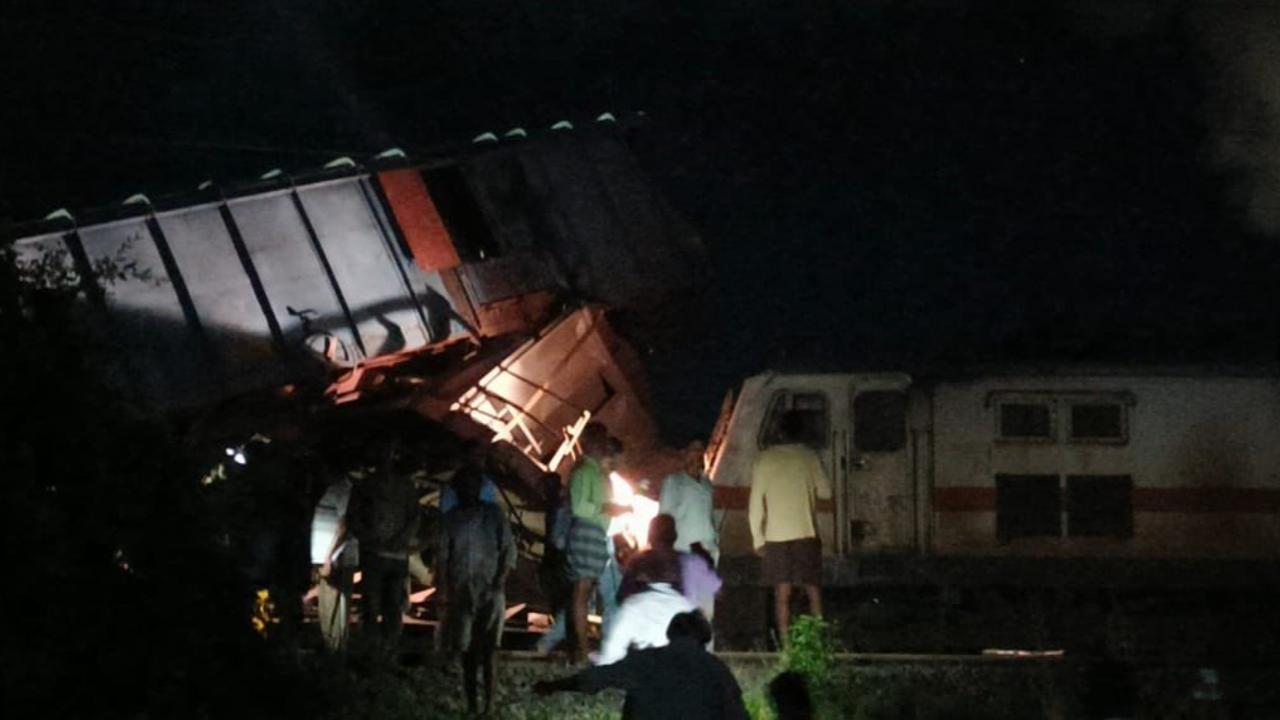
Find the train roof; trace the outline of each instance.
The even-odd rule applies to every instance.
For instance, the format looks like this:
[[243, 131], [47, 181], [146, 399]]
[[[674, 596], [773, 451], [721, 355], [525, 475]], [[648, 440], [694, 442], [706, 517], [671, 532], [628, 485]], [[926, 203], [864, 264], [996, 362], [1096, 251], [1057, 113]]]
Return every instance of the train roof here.
[[545, 129], [530, 131], [518, 126], [500, 133], [482, 132], [470, 141], [410, 154], [396, 146], [364, 158], [338, 157], [321, 166], [292, 171], [276, 168], [267, 170], [258, 177], [222, 182], [210, 179], [191, 189], [153, 193], [142, 191], [131, 194], [119, 203], [72, 210], [58, 208], [42, 218], [0, 225], [0, 241], [12, 243], [23, 239], [67, 231], [71, 227], [86, 227], [228, 199], [242, 198], [295, 186], [302, 187], [328, 181], [402, 168], [434, 169], [462, 163], [481, 156], [513, 153], [535, 146], [548, 146], [569, 138], [579, 142], [620, 137], [619, 132], [637, 127], [647, 120], [643, 112], [626, 113], [619, 117], [606, 112], [585, 123], [562, 120]]
[[1104, 363], [1060, 362], [989, 364], [962, 366], [911, 373], [882, 368], [870, 369], [852, 369], [839, 372], [824, 371], [770, 370], [751, 375], [747, 379], [796, 376], [823, 377], [838, 377], [859, 375], [894, 376], [908, 377], [921, 384], [945, 382], [971, 381], [986, 378], [1013, 377], [1086, 377], [1183, 378], [1206, 377], [1280, 379], [1280, 363], [1269, 361], [1252, 362], [1160, 364], [1154, 363]]

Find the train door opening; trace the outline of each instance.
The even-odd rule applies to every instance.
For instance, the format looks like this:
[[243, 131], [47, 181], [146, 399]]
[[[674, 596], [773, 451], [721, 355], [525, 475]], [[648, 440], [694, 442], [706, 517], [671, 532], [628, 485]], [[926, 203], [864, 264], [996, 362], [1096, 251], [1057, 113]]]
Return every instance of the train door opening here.
[[848, 442], [844, 505], [848, 519], [845, 529], [850, 549], [887, 552], [911, 550], [915, 542], [914, 529], [915, 501], [911, 479], [908, 452], [906, 381], [897, 379], [858, 378], [854, 382], [850, 406], [850, 435]]
[[[841, 486], [835, 473], [838, 463], [837, 457], [841, 445], [836, 441], [841, 435], [840, 430], [832, 427], [833, 409], [829, 394], [819, 389], [798, 389], [777, 390], [770, 400], [769, 407], [758, 438], [758, 448], [763, 449], [782, 440], [780, 427], [782, 416], [789, 411], [795, 411], [803, 420], [803, 442], [816, 451], [822, 459], [824, 470], [832, 481], [834, 491], [838, 493]], [[836, 504], [833, 499], [819, 499], [817, 511], [818, 530], [825, 554], [841, 551], [837, 542], [837, 530], [841, 524], [836, 512]]]

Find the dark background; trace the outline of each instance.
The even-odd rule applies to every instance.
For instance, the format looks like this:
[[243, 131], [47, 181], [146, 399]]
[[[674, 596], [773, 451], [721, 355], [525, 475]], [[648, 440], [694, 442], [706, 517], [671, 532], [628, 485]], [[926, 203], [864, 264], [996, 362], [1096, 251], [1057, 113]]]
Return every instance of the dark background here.
[[1277, 11], [1263, 5], [1183, 3], [773, 2], [746, 0], [685, 3], [602, 0], [557, 2], [450, 0], [415, 2], [247, 2], [6, 3], [0, 28], [4, 100], [0, 153], [0, 220], [28, 220], [61, 206], [78, 208], [193, 187], [206, 178], [234, 182], [276, 167], [302, 171], [344, 154], [362, 158], [393, 145], [417, 154], [466, 145], [475, 134], [639, 110], [650, 118], [635, 151], [677, 208], [700, 230], [711, 252], [705, 287], [662, 331], [644, 335], [662, 416], [673, 436], [707, 431], [722, 393], [744, 375], [770, 367], [928, 371], [977, 360], [1063, 360], [1229, 362], [1275, 359], [1277, 249], [1269, 186], [1280, 151], [1268, 31]]

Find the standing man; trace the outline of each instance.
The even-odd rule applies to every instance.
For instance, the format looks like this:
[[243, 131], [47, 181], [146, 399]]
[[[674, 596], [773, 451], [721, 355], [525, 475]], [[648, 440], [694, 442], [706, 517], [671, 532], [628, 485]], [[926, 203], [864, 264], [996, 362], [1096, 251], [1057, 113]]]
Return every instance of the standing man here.
[[718, 537], [713, 511], [714, 487], [705, 472], [704, 449], [703, 443], [695, 441], [685, 449], [683, 469], [666, 477], [663, 482], [659, 500], [659, 512], [670, 515], [675, 519], [677, 536], [675, 548], [678, 552], [690, 552], [693, 545], [698, 544], [718, 563], [719, 556]]
[[[607, 560], [597, 581], [597, 611], [601, 618], [601, 635], [606, 637], [618, 611], [618, 596], [622, 581], [622, 572], [618, 554], [619, 535], [609, 536], [606, 522], [606, 540]], [[552, 600], [552, 606], [560, 608], [554, 613], [553, 624], [547, 633], [540, 638], [536, 646], [537, 652], [544, 654], [551, 652], [564, 640], [568, 632], [566, 619], [571, 616], [572, 604], [567, 607], [558, 604], [550, 591], [547, 596]], [[606, 486], [611, 490], [612, 484], [608, 476], [617, 469], [623, 450], [622, 442], [611, 435], [607, 441], [606, 455], [599, 460]], [[548, 538], [567, 538], [573, 525], [571, 513], [557, 512], [555, 521], [548, 519]], [[564, 568], [566, 562], [563, 551], [567, 551], [567, 545], [560, 549], [550, 542], [544, 551], [544, 565], [549, 573], [553, 570], [558, 559]], [[621, 541], [627, 548], [625, 536]]]
[[328, 486], [316, 506], [311, 525], [311, 561], [317, 576], [317, 594], [319, 609], [319, 626], [326, 645], [331, 651], [345, 648], [348, 633], [350, 605], [354, 571], [359, 562], [357, 541], [348, 531], [348, 509], [353, 487], [350, 477], [346, 473]]
[[787, 411], [780, 420], [781, 442], [766, 449], [759, 455], [753, 468], [749, 508], [749, 519], [755, 550], [763, 554], [762, 573], [764, 581], [775, 587], [775, 614], [780, 643], [787, 646], [790, 621], [790, 599], [793, 586], [802, 586], [808, 598], [810, 614], [821, 617], [822, 613], [820, 586], [822, 565], [816, 510], [817, 500], [832, 498], [831, 485], [817, 453], [802, 442], [804, 435], [804, 416], [794, 411]]
[[705, 471], [705, 445], [696, 440], [685, 448], [683, 469], [666, 477], [663, 482], [659, 500], [659, 512], [675, 517], [677, 537], [675, 549], [680, 552], [685, 584], [685, 595], [696, 603], [708, 622], [714, 621], [715, 595], [721, 584], [714, 571], [719, 558], [718, 537], [714, 515], [714, 488]]
[[362, 624], [367, 628], [378, 628], [383, 639], [390, 641], [398, 639], [403, 623], [403, 614], [407, 604], [408, 549], [415, 541], [421, 519], [421, 512], [416, 489], [410, 478], [411, 454], [401, 441], [393, 439], [380, 446], [377, 466], [358, 484], [353, 500], [352, 517], [361, 549]]
[[605, 569], [609, 554], [606, 532], [611, 516], [621, 511], [611, 503], [610, 484], [602, 463], [608, 457], [609, 447], [609, 435], [604, 425], [593, 422], [584, 427], [580, 440], [583, 454], [571, 473], [569, 484], [569, 504], [572, 517], [566, 552], [570, 576], [573, 582], [571, 618], [578, 659], [584, 658], [588, 655], [587, 620], [588, 604]]
[[516, 550], [506, 517], [495, 504], [482, 501], [482, 476], [476, 467], [463, 467], [452, 480], [459, 505], [443, 516], [437, 566], [442, 590], [442, 601], [446, 608], [444, 627], [444, 645], [447, 650], [462, 654], [464, 681], [469, 711], [477, 712], [477, 669], [483, 669], [484, 689], [483, 714], [489, 714], [493, 697], [496, 666], [495, 653], [500, 643], [505, 611], [504, 587], [507, 576], [516, 563]]
[[[609, 535], [609, 527], [606, 531], [607, 539], [608, 560], [598, 583], [598, 602], [597, 609], [601, 617], [601, 638], [606, 637], [616, 617], [619, 603], [619, 595], [623, 578], [622, 564], [619, 558], [620, 549], [624, 554], [632, 547], [626, 536], [621, 532]], [[612, 474], [617, 471], [622, 461], [624, 446], [618, 438], [609, 436], [606, 456], [601, 463], [605, 476], [605, 481], [612, 495]]]

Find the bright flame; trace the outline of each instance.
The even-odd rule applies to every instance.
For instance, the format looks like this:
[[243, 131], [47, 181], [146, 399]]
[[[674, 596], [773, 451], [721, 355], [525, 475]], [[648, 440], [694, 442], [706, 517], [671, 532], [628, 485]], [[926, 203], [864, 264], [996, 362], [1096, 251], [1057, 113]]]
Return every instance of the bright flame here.
[[630, 512], [619, 515], [612, 518], [608, 530], [609, 535], [623, 534], [634, 540], [638, 548], [648, 548], [647, 536], [649, 524], [658, 513], [659, 507], [658, 502], [636, 493], [630, 484], [616, 472], [612, 472], [609, 477], [612, 491], [612, 503], [631, 508]]

